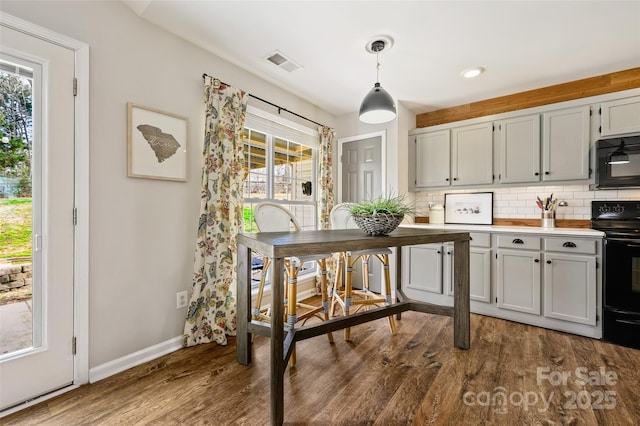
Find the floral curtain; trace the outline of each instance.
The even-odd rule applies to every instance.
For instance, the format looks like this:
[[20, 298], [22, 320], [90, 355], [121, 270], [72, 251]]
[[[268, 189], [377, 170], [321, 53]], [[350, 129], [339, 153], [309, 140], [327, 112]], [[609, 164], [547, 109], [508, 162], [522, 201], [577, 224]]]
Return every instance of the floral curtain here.
[[242, 189], [244, 166], [242, 131], [246, 119], [247, 93], [223, 84], [220, 80], [206, 76], [204, 88], [206, 112], [200, 216], [196, 243], [193, 282], [183, 336], [183, 346], [190, 346], [202, 343], [216, 342], [223, 345], [227, 345], [227, 335], [236, 335], [236, 274], [237, 234], [241, 231], [243, 218]]
[[[319, 181], [317, 186], [319, 189], [319, 195], [318, 200], [319, 204], [318, 209], [320, 229], [331, 229], [330, 212], [334, 205], [334, 188], [332, 174], [332, 147], [336, 137], [336, 133], [334, 129], [324, 126], [318, 128], [320, 140], [319, 159]], [[330, 287], [333, 282], [335, 271], [334, 264], [336, 260], [332, 259], [327, 262], [328, 276], [328, 280]], [[320, 291], [320, 277], [316, 278], [316, 289], [319, 294]]]

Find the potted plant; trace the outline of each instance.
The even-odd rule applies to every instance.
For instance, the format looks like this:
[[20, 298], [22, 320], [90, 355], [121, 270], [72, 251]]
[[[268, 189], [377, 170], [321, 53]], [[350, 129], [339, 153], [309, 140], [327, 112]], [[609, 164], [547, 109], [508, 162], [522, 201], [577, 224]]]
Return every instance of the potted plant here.
[[354, 204], [350, 208], [350, 213], [358, 227], [366, 233], [372, 235], [384, 235], [389, 233], [396, 229], [403, 220], [405, 215], [410, 215], [414, 214], [414, 208], [404, 203], [404, 196], [392, 196], [384, 197], [382, 196], [372, 200]]

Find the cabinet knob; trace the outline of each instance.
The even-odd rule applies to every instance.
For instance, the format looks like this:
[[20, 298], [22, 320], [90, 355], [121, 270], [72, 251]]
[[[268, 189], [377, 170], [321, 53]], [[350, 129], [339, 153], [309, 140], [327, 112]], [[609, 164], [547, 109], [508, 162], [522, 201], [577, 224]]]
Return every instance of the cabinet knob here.
[[539, 263], [539, 259], [534, 259], [535, 264], [536, 263]]
[[539, 176], [539, 172], [535, 172], [534, 174], [535, 176]]
[[450, 179], [449, 178], [445, 178], [445, 181], [449, 181]]
[[570, 241], [563, 243], [563, 245], [561, 246], [569, 248], [573, 248], [577, 247], [576, 244]]
[[552, 263], [551, 260], [547, 260], [546, 262], [547, 264], [551, 264]]
[[522, 240], [518, 238], [517, 238], [512, 241], [513, 244], [524, 244], [523, 240]]
[[457, 181], [457, 178], [453, 178], [454, 181]]
[[549, 175], [551, 173], [549, 171], [545, 171], [544, 173], [545, 175]]
[[437, 254], [441, 254], [441, 251], [439, 250], [438, 249]]

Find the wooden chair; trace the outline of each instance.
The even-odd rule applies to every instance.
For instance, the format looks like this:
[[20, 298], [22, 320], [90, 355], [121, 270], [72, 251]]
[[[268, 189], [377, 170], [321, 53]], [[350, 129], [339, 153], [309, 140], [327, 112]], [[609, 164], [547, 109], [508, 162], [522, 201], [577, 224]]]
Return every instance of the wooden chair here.
[[[352, 311], [357, 312], [364, 307], [377, 306], [391, 303], [391, 284], [389, 266], [389, 256], [392, 252], [390, 249], [377, 249], [346, 252], [341, 253], [332, 292], [331, 313], [334, 317], [337, 304], [341, 307], [344, 315], [349, 315]], [[342, 203], [334, 206], [330, 214], [332, 229], [358, 229], [349, 212], [350, 203]], [[372, 258], [378, 259], [382, 263], [384, 274], [384, 296], [371, 292], [369, 285], [369, 260]], [[353, 270], [358, 260], [361, 260], [363, 284], [362, 290], [353, 290]], [[389, 324], [392, 334], [396, 332], [395, 322], [393, 316], [388, 316]], [[350, 340], [350, 328], [345, 328], [345, 340]], [[343, 269], [345, 270], [344, 277], [344, 286], [342, 286], [343, 276]]]
[[[287, 327], [292, 328], [300, 321], [303, 325], [309, 318], [316, 317], [322, 320], [329, 320], [329, 308], [326, 259], [331, 257], [331, 254], [314, 255], [286, 258], [284, 263], [287, 277], [287, 284], [285, 288], [285, 310]], [[301, 228], [297, 218], [286, 208], [279, 204], [268, 202], [263, 202], [256, 205], [254, 212], [254, 218], [259, 232], [298, 232]], [[321, 272], [321, 292], [322, 306], [315, 306], [302, 303], [297, 300], [297, 284], [298, 274], [303, 265], [313, 260], [319, 265]], [[270, 322], [270, 309], [262, 306], [265, 283], [271, 261], [269, 257], [264, 257], [260, 283], [253, 310], [252, 316], [254, 320]], [[295, 349], [290, 358], [290, 365], [295, 365]], [[298, 308], [302, 308], [304, 312], [298, 316]], [[328, 336], [330, 342], [334, 341], [330, 332]]]

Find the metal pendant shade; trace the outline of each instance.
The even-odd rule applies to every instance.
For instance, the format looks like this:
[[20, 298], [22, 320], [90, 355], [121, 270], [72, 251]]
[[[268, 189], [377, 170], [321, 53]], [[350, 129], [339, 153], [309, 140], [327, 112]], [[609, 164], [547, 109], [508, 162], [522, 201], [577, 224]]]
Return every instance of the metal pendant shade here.
[[376, 82], [374, 86], [365, 97], [362, 102], [359, 112], [359, 117], [362, 122], [373, 124], [387, 122], [393, 120], [396, 116], [396, 109], [392, 97], [385, 89], [381, 87], [380, 83]]
[[621, 141], [620, 147], [615, 151], [611, 154], [608, 164], [616, 165], [619, 164], [625, 164], [629, 163], [629, 158], [628, 154], [624, 151], [624, 141]]
[[[396, 109], [392, 96], [381, 86], [378, 80], [373, 87], [364, 98], [360, 106], [359, 115], [360, 121], [370, 124], [378, 124], [387, 122], [396, 118]], [[371, 45], [371, 51], [377, 54], [385, 48], [385, 42], [381, 40], [376, 40]], [[379, 63], [376, 58], [377, 65], [376, 72], [378, 75], [379, 67]]]

